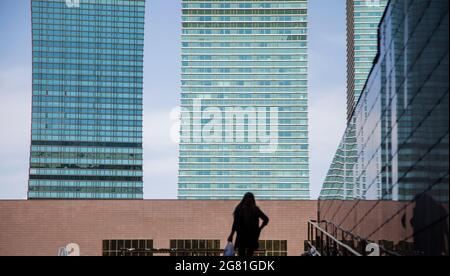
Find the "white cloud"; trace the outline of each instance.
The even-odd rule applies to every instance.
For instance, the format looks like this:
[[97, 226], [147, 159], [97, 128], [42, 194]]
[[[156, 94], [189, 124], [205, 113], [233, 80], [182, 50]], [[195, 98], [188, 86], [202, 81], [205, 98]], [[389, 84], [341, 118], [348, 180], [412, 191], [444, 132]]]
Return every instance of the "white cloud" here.
[[26, 199], [27, 191], [28, 165], [27, 158], [18, 158], [12, 161], [10, 157], [8, 164], [4, 164], [7, 162], [0, 162], [0, 199]]
[[166, 110], [146, 111], [144, 117], [144, 147], [146, 151], [163, 151], [177, 146], [174, 143], [171, 138], [171, 129], [175, 122], [171, 117], [171, 109]]
[[177, 151], [175, 150], [167, 153], [165, 157], [157, 156], [149, 156], [145, 157], [144, 174], [144, 197], [147, 199], [176, 199], [177, 195], [178, 167]]
[[345, 129], [346, 124], [345, 117], [346, 119], [344, 90], [337, 89], [320, 92], [321, 97], [317, 97], [311, 102], [310, 109], [310, 116], [311, 120], [310, 125], [311, 175], [311, 182], [312, 198], [317, 198], [320, 192], [324, 180]]
[[30, 139], [31, 121], [31, 86], [30, 69], [25, 67], [19, 67], [0, 70], [0, 164], [0, 199], [22, 199], [26, 198]]
[[168, 156], [154, 158], [156, 157], [151, 157], [145, 158], [144, 167], [145, 165], [145, 176], [148, 177], [154, 177], [159, 176], [157, 177], [163, 176], [169, 174], [174, 175], [172, 174], [177, 174], [178, 170], [178, 160], [177, 156], [171, 156], [169, 153]]
[[[310, 162], [311, 172], [311, 183], [312, 199], [318, 198], [325, 178], [346, 126], [346, 44], [345, 17], [341, 17], [339, 22], [325, 20], [312, 22], [311, 29], [309, 56], [310, 60], [309, 76], [310, 84], [310, 142], [311, 158]], [[325, 3], [321, 5], [317, 4], [316, 8], [322, 8]], [[329, 9], [322, 12], [331, 12]], [[345, 7], [343, 2], [341, 7]]]
[[178, 167], [178, 145], [171, 140], [171, 130], [175, 122], [171, 115], [171, 109], [147, 111], [144, 118], [144, 197], [147, 199], [175, 199], [177, 195]]

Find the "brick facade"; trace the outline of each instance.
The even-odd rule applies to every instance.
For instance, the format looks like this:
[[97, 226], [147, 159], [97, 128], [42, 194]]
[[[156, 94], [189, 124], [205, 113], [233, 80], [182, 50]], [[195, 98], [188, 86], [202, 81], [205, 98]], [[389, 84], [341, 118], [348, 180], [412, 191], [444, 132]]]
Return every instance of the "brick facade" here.
[[[102, 240], [121, 240], [145, 239], [154, 241], [154, 248], [170, 248], [170, 239], [221, 239], [221, 247], [225, 247], [232, 223], [232, 213], [237, 203], [233, 201], [180, 201], [176, 200], [112, 201], [0, 201], [0, 256], [9, 255], [34, 255], [54, 256], [58, 254], [58, 249], [70, 243], [76, 243], [80, 245], [81, 255], [96, 256], [102, 255]], [[288, 240], [288, 255], [300, 255], [304, 249], [304, 242], [307, 238], [307, 220], [316, 218], [317, 210], [317, 201], [262, 201], [258, 203], [261, 208], [270, 218], [270, 223], [261, 236], [261, 240]]]

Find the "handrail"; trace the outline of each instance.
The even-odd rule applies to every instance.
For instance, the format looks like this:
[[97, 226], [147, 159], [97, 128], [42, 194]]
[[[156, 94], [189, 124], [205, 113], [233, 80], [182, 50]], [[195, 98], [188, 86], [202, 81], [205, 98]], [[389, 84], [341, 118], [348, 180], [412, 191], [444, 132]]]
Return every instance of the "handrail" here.
[[344, 229], [341, 227], [330, 221], [324, 220], [323, 220], [319, 223], [325, 223], [331, 225], [342, 232], [353, 237], [354, 238], [361, 241], [365, 241], [367, 240], [363, 238], [358, 235], [355, 234], [349, 231]]
[[[366, 242], [367, 244], [370, 243], [376, 243], [374, 242], [366, 239], [349, 231], [344, 229], [341, 227], [330, 221], [324, 220], [320, 221], [327, 224], [328, 224], [334, 227], [338, 230], [352, 237], [357, 240]], [[383, 246], [379, 244], [378, 243], [379, 248], [384, 252], [392, 256], [402, 256], [396, 252], [387, 249]]]
[[335, 242], [338, 246], [343, 248], [345, 249], [352, 254], [356, 256], [362, 256], [362, 254], [361, 254], [349, 246], [340, 241], [326, 231], [322, 228], [321, 228], [319, 224], [311, 220], [309, 220], [308, 223], [313, 226], [319, 231]]

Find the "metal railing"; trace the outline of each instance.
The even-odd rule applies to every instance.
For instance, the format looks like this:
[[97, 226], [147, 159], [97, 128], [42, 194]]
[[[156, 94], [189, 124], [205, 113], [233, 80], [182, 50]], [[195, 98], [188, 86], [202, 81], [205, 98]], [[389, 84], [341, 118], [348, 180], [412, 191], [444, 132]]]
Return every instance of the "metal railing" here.
[[355, 236], [350, 233], [343, 233], [346, 231], [342, 231], [343, 237], [346, 235], [351, 236], [351, 239], [339, 239], [339, 232], [337, 228], [333, 226], [330, 230], [327, 222], [324, 227], [324, 228], [315, 221], [310, 220], [308, 223], [308, 242], [306, 243], [307, 249], [316, 251], [320, 256], [362, 256], [364, 255], [354, 249], [355, 248], [347, 243], [354, 242]]
[[376, 244], [379, 249], [379, 256], [400, 256], [400, 254], [392, 250], [387, 249], [382, 245], [369, 240], [365, 239], [346, 230], [329, 221], [323, 220], [319, 223], [316, 221], [309, 221], [308, 226], [308, 240], [307, 247], [317, 251], [323, 256], [366, 256], [370, 254], [368, 251], [368, 245]]

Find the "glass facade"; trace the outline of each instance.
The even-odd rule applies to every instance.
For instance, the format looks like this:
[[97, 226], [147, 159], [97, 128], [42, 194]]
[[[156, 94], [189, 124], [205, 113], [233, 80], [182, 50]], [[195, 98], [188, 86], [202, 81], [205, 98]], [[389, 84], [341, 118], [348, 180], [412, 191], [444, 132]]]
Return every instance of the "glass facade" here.
[[357, 151], [355, 121], [354, 113], [356, 105], [360, 97], [378, 52], [378, 32], [380, 21], [385, 10], [388, 0], [365, 0], [361, 1], [347, 0], [347, 102], [348, 128], [342, 139], [324, 183], [321, 195], [321, 199], [352, 199], [357, 197], [363, 193], [359, 190], [359, 186], [354, 186], [353, 175], [353, 170], [356, 160]]
[[421, 255], [448, 255], [449, 143], [449, 90], [448, 77], [449, 59], [448, 36], [449, 2], [445, 0], [396, 0], [390, 2], [380, 27], [380, 51], [358, 103], [347, 132], [355, 132], [355, 157], [350, 179], [353, 186], [355, 200], [326, 200], [339, 198], [327, 197], [325, 188], [320, 203], [320, 218], [355, 234], [363, 240], [377, 242], [386, 254]]
[[33, 72], [32, 135], [28, 198], [36, 199], [143, 199], [142, 140], [143, 55], [145, 0], [32, 0]]
[[307, 46], [308, 25], [306, 0], [262, 0], [258, 1], [230, 0], [183, 0], [181, 129], [179, 184], [179, 199], [239, 199], [248, 191], [254, 192], [259, 199], [280, 200], [309, 199], [308, 93], [307, 84], [308, 57]]
[[378, 27], [386, 6], [388, 0], [347, 0], [347, 67], [347, 89], [348, 121], [351, 119], [356, 105], [366, 82], [368, 76], [373, 64], [373, 61], [378, 51]]
[[348, 124], [347, 129], [335, 155], [323, 185], [320, 197], [322, 199], [342, 199], [340, 200], [354, 199], [357, 193], [354, 184], [353, 173], [354, 165], [356, 161], [356, 138], [355, 121], [353, 118]]

